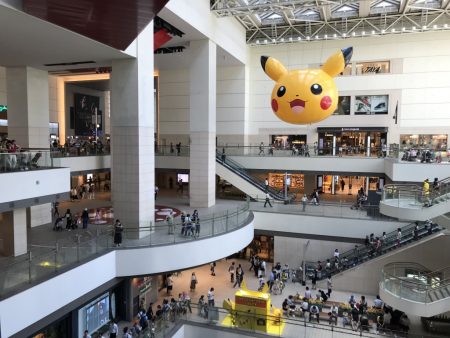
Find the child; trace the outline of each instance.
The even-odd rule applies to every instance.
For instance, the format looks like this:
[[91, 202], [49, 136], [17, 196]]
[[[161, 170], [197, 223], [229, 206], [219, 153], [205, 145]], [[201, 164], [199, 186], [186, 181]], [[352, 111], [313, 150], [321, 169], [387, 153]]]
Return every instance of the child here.
[[258, 291], [262, 291], [266, 282], [265, 281], [263, 277], [262, 276], [261, 274], [258, 280], [259, 282], [259, 286]]

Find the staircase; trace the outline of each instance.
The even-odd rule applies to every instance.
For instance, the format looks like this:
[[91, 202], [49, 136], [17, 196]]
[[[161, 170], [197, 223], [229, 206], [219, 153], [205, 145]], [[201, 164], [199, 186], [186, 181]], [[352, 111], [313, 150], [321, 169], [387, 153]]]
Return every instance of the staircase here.
[[418, 220], [423, 221], [443, 215], [450, 211], [450, 177], [438, 182], [438, 189], [432, 189], [432, 182], [430, 182], [430, 191], [424, 192], [421, 186], [414, 184], [390, 184], [384, 186], [382, 199], [380, 203], [380, 212], [388, 216], [406, 220]]
[[[222, 158], [222, 154], [216, 153], [216, 173], [230, 183], [254, 199], [264, 199], [266, 192], [265, 182], [250, 175], [244, 167], [237, 162], [227, 157]], [[285, 197], [282, 191], [278, 191], [270, 186], [267, 191], [274, 200], [285, 201]], [[288, 201], [292, 199], [292, 197], [288, 197]]]
[[425, 317], [431, 317], [445, 312], [450, 311], [450, 267], [445, 267], [438, 270], [432, 271], [419, 264], [411, 262], [399, 262], [385, 265], [382, 272], [382, 279], [379, 285], [380, 295], [385, 302], [394, 307], [409, 314]]
[[[318, 276], [318, 280], [326, 279], [328, 275], [332, 276], [338, 274], [376, 258], [393, 252], [400, 247], [404, 248], [405, 246], [417, 243], [422, 240], [427, 239], [433, 235], [443, 230], [439, 225], [428, 222], [417, 222], [418, 229], [415, 231], [416, 223], [409, 224], [401, 228], [402, 237], [401, 235], [400, 245], [397, 244], [397, 230], [386, 234], [386, 238], [382, 244], [380, 249], [376, 250], [376, 239], [372, 244], [366, 245], [359, 245], [357, 249], [352, 249], [340, 254], [338, 259], [331, 257], [322, 262], [322, 271]], [[314, 276], [314, 270], [318, 268], [318, 262], [305, 262], [304, 266], [306, 277], [310, 279]], [[330, 264], [330, 268], [325, 268], [328, 261]], [[379, 234], [373, 238], [379, 237], [381, 239], [383, 235]]]

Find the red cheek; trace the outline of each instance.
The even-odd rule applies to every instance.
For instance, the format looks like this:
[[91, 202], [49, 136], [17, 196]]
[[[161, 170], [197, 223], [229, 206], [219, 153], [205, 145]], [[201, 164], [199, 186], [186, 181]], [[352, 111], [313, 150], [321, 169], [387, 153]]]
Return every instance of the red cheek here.
[[332, 99], [328, 96], [325, 96], [321, 99], [320, 104], [320, 105], [323, 110], [327, 110], [330, 107], [332, 103]]
[[272, 99], [271, 103], [272, 109], [274, 112], [277, 112], [278, 108], [278, 104], [276, 100], [277, 99]]

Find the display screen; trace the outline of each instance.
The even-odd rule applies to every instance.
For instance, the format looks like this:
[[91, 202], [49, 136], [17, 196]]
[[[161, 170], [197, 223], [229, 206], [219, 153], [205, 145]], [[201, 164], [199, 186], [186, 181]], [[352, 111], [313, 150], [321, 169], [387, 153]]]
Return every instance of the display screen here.
[[350, 115], [350, 96], [339, 96], [338, 99], [338, 104], [337, 108], [333, 114], [334, 115]]
[[355, 115], [365, 115], [384, 114], [388, 114], [388, 95], [374, 95], [370, 96], [355, 96]]
[[93, 332], [102, 326], [109, 322], [109, 295], [106, 295], [101, 298], [86, 306], [85, 309], [85, 327], [89, 332]]
[[179, 183], [180, 179], [181, 179], [183, 183], [188, 183], [189, 181], [189, 175], [187, 174], [177, 174], [177, 180]]
[[75, 135], [80, 136], [95, 136], [95, 132], [102, 131], [102, 114], [99, 109], [100, 99], [98, 96], [93, 96], [82, 94], [78, 94], [74, 94], [74, 111], [75, 109], [74, 123]]

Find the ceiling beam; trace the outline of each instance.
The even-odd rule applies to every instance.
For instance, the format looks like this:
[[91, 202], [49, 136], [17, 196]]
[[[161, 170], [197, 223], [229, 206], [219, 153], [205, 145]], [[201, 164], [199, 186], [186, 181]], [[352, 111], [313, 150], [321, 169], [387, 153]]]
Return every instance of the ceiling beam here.
[[401, 0], [399, 11], [399, 13], [404, 14], [407, 12], [408, 8], [409, 5], [411, 0]]

